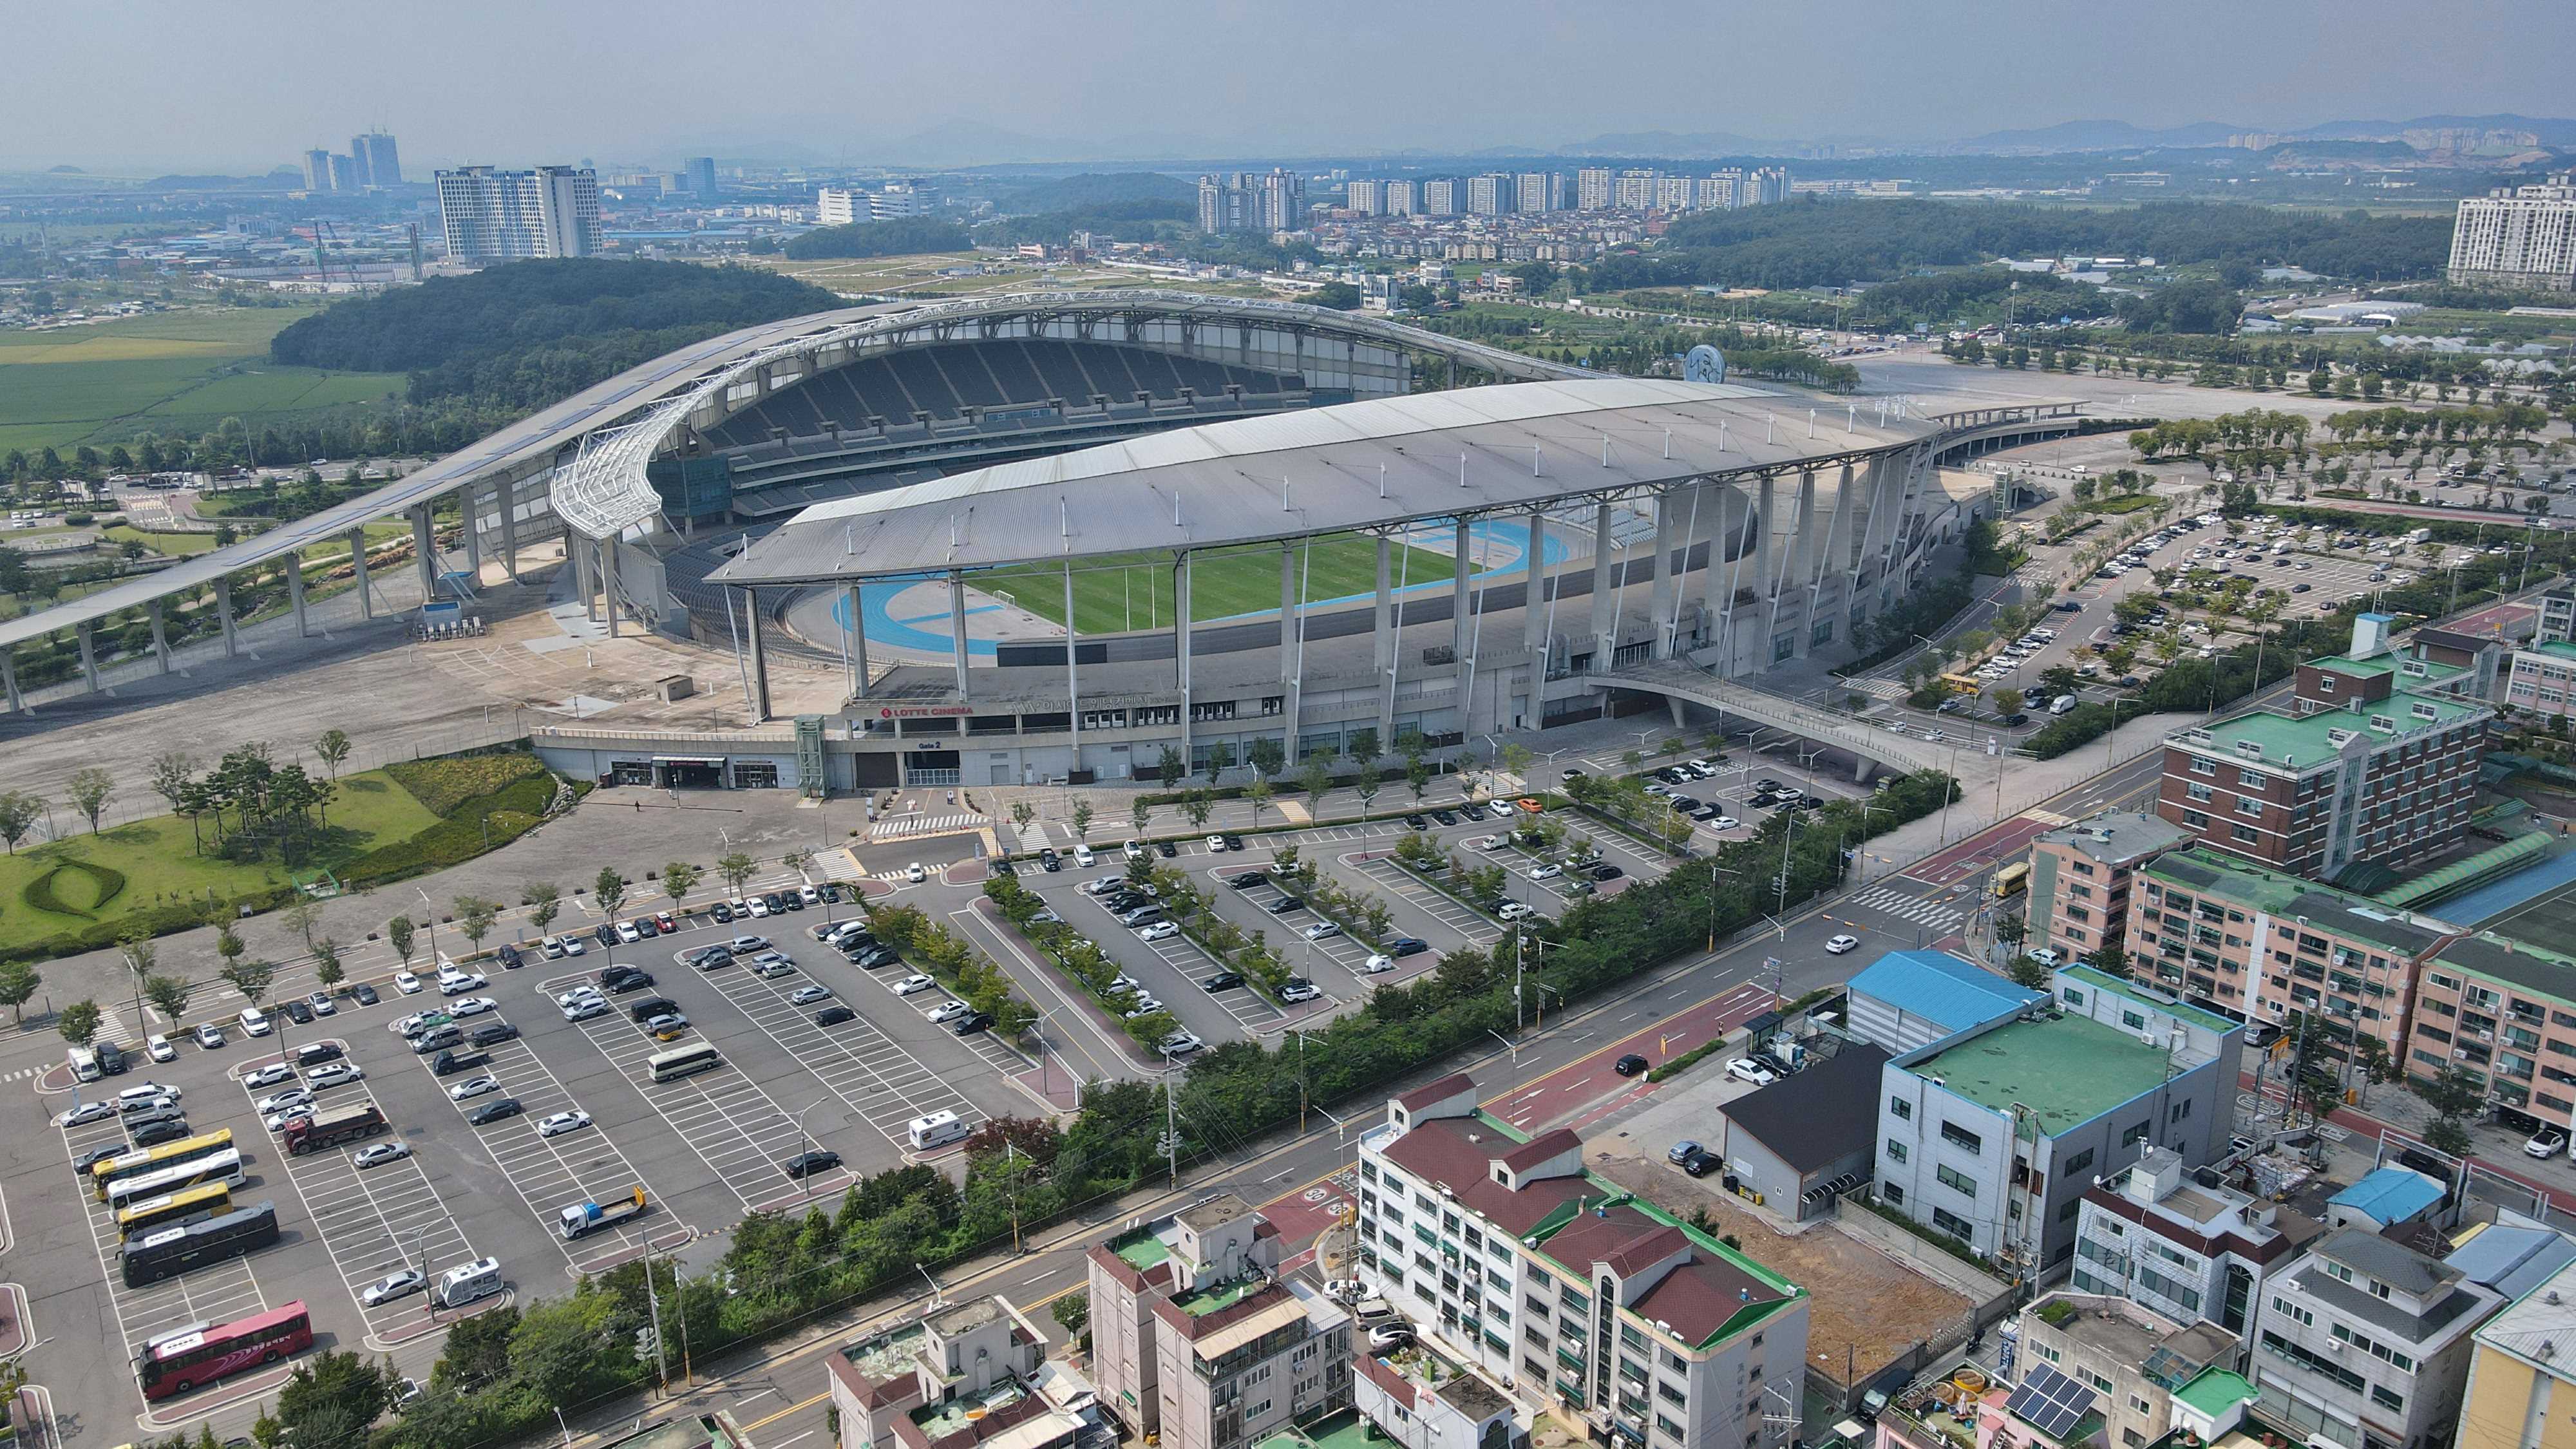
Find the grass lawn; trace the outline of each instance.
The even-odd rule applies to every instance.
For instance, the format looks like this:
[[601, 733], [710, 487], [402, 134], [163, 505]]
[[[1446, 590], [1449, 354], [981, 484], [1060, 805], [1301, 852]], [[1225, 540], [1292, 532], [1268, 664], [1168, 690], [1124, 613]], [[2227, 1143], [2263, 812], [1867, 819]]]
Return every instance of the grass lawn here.
[[[1133, 563], [1110, 559], [1073, 574], [1078, 633], [1089, 635], [1168, 626], [1173, 621], [1172, 576], [1168, 560], [1137, 554]], [[1278, 610], [1280, 596], [1279, 555], [1274, 548], [1196, 556], [1193, 566], [1193, 612], [1201, 622]], [[1310, 602], [1373, 593], [1376, 586], [1375, 540], [1351, 534], [1317, 539], [1309, 562], [1301, 556], [1298, 567], [1305, 578], [1303, 599]], [[985, 593], [1003, 596], [1051, 622], [1064, 623], [1062, 571], [1035, 569], [980, 576], [975, 586]], [[1421, 548], [1398, 548], [1391, 558], [1392, 577], [1414, 585], [1450, 577], [1454, 566], [1449, 554]]]
[[[38, 940], [87, 924], [86, 920], [39, 909], [26, 901], [26, 887], [66, 860], [87, 860], [124, 874], [126, 888], [98, 914], [106, 920], [130, 911], [206, 898], [210, 890], [221, 898], [287, 884], [290, 873], [272, 862], [239, 863], [193, 852], [190, 824], [177, 816], [157, 816], [109, 829], [96, 836], [83, 834], [0, 858], [0, 947]], [[380, 845], [410, 838], [438, 823], [438, 817], [383, 772], [371, 771], [343, 777], [326, 819], [338, 834], [319, 865], [338, 865]], [[89, 878], [67, 873], [57, 878], [57, 892], [76, 904], [85, 904]], [[78, 827], [78, 816], [56, 801], [53, 820], [65, 830]], [[146, 788], [140, 780], [122, 783], [121, 790], [139, 793]]]
[[151, 552], [172, 557], [187, 557], [211, 551], [217, 546], [213, 533], [179, 532], [148, 532], [125, 525], [116, 525], [103, 530], [103, 537], [111, 542], [138, 541]]
[[263, 419], [378, 399], [405, 386], [401, 376], [276, 367], [265, 360], [274, 333], [313, 310], [296, 307], [269, 309], [192, 308], [77, 328], [0, 333], [0, 449], [68, 448], [90, 440], [112, 441], [146, 429], [167, 434], [202, 432], [229, 415], [255, 426]]

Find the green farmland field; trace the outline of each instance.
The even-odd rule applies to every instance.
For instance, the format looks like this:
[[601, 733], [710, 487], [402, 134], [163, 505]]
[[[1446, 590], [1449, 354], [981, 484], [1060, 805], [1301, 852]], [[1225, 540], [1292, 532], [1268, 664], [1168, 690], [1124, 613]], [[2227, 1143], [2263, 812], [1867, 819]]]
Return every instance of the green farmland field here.
[[242, 309], [207, 308], [155, 314], [91, 326], [40, 331], [0, 332], [0, 451], [116, 442], [146, 429], [167, 436], [200, 434], [230, 416], [256, 427], [264, 420], [348, 404], [374, 402], [405, 387], [401, 375], [329, 372], [276, 366], [267, 361], [268, 342], [281, 328], [310, 313], [308, 308]]
[[[1113, 558], [1074, 570], [1076, 632], [1084, 635], [1168, 627], [1173, 620], [1172, 573], [1167, 559], [1139, 554], [1132, 563]], [[1193, 565], [1193, 613], [1201, 622], [1278, 610], [1280, 599], [1280, 557], [1273, 547], [1197, 556]], [[1317, 539], [1309, 557], [1299, 556], [1305, 602], [1371, 594], [1377, 585], [1375, 540], [1352, 534]], [[1062, 571], [1034, 569], [1005, 571], [977, 578], [975, 588], [1006, 599], [1053, 623], [1064, 623]], [[1399, 548], [1391, 555], [1391, 577], [1413, 587], [1452, 576], [1452, 555], [1418, 547]]]

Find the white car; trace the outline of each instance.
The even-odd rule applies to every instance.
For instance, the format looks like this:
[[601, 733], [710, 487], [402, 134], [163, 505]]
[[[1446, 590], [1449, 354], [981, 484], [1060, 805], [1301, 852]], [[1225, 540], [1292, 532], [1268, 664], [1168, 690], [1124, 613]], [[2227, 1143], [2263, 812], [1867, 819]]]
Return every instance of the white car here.
[[640, 930], [631, 922], [619, 922], [614, 925], [613, 931], [620, 944], [635, 944], [640, 942], [642, 938]]
[[564, 1006], [562, 1012], [564, 1019], [570, 1022], [580, 1022], [604, 1015], [610, 1010], [608, 1003], [600, 999], [592, 998]]
[[747, 911], [738, 914], [747, 914], [754, 918], [763, 918], [772, 914], [763, 896], [754, 896], [749, 899]]
[[1073, 852], [1076, 865], [1081, 868], [1091, 868], [1096, 862], [1096, 854], [1088, 844], [1077, 844]]
[[1080, 887], [1084, 893], [1095, 897], [1105, 895], [1122, 887], [1127, 883], [1124, 876], [1104, 876], [1085, 883]]
[[65, 1128], [82, 1125], [114, 1117], [118, 1114], [118, 1105], [112, 1100], [101, 1100], [83, 1103], [58, 1115], [57, 1125]]
[[1322, 995], [1320, 989], [1310, 984], [1301, 985], [1291, 984], [1280, 989], [1279, 998], [1283, 1003], [1294, 1004], [1317, 999]]
[[547, 1138], [591, 1126], [594, 1119], [586, 1111], [575, 1109], [551, 1115], [539, 1121], [537, 1128], [541, 1138]]
[[121, 1106], [162, 1100], [177, 1101], [185, 1095], [181, 1088], [148, 1081], [143, 1081], [125, 1087], [114, 1095]]
[[292, 1123], [309, 1120], [316, 1115], [317, 1108], [310, 1102], [286, 1108], [263, 1118], [266, 1131], [273, 1135], [280, 1134]]
[[326, 1016], [335, 1015], [337, 1009], [336, 1002], [327, 990], [317, 990], [307, 995], [307, 1004], [317, 1016]]
[[748, 955], [769, 948], [772, 943], [766, 937], [752, 934], [744, 934], [732, 938], [727, 944], [728, 950], [737, 955]]
[[2063, 961], [2061, 954], [2054, 948], [2043, 947], [2030, 950], [2024, 953], [2042, 965], [2053, 969], [2061, 965]]
[[899, 996], [907, 996], [933, 989], [938, 985], [933, 978], [925, 974], [915, 973], [893, 983], [891, 989]]
[[1149, 850], [1141, 841], [1131, 838], [1122, 842], [1122, 855], [1131, 862], [1148, 858]]
[[456, 1001], [447, 1009], [453, 1018], [462, 1019], [497, 1010], [498, 1004], [496, 999], [487, 996], [477, 997], [467, 997]]
[[165, 1034], [152, 1034], [147, 1037], [146, 1046], [150, 1059], [157, 1063], [166, 1063], [176, 1059], [177, 1049]]
[[449, 1095], [453, 1101], [461, 1102], [499, 1090], [501, 1085], [495, 1076], [487, 1074], [471, 1078], [450, 1088]]
[[1487, 812], [1492, 818], [1506, 820], [1513, 818], [1515, 807], [1509, 800], [1497, 800], [1489, 802]]
[[220, 1048], [226, 1045], [226, 1039], [219, 1025], [212, 1023], [202, 1023], [194, 1031], [194, 1038], [201, 1049], [211, 1050]]
[[1329, 921], [1319, 921], [1304, 927], [1303, 934], [1306, 940], [1321, 940], [1340, 935], [1342, 929], [1336, 924]]
[[488, 984], [486, 976], [478, 972], [459, 972], [455, 973], [442, 973], [439, 979], [440, 993], [445, 996], [454, 996], [483, 988]]
[[1138, 928], [1135, 933], [1140, 941], [1151, 942], [1167, 939], [1178, 935], [1181, 929], [1177, 923], [1166, 920], [1151, 923]]
[[1563, 874], [1563, 866], [1553, 863], [1542, 863], [1531, 868], [1528, 872], [1528, 877], [1534, 881], [1556, 878]]
[[926, 1014], [926, 1019], [934, 1023], [944, 1023], [972, 1013], [974, 1009], [964, 1001], [950, 1000], [931, 1008]]
[[368, 1169], [410, 1157], [413, 1150], [411, 1144], [405, 1141], [394, 1140], [367, 1146], [352, 1155], [352, 1164], [359, 1169]]
[[1210, 853], [1224, 853], [1227, 849], [1223, 835], [1211, 834], [1204, 837], [1203, 844]]
[[307, 1083], [310, 1088], [318, 1090], [364, 1079], [363, 1069], [354, 1063], [344, 1062], [334, 1062], [312, 1069], [307, 1076]]
[[1859, 942], [1856, 937], [1846, 934], [1839, 934], [1830, 938], [1825, 945], [1826, 952], [1831, 955], [1844, 954], [1858, 948]]
[[1378, 974], [1392, 971], [1395, 967], [1395, 960], [1391, 955], [1380, 953], [1373, 953], [1366, 958], [1362, 964], [1361, 970], [1368, 974]]
[[908, 883], [921, 883], [926, 880], [927, 872], [925, 866], [919, 862], [914, 862], [907, 865], [904, 872]]
[[802, 1005], [828, 999], [833, 995], [830, 989], [819, 984], [808, 984], [791, 993], [789, 1000], [794, 1004]]
[[1727, 1063], [1726, 1074], [1731, 1078], [1757, 1086], [1768, 1085], [1778, 1080], [1777, 1075], [1769, 1069], [1748, 1058], [1738, 1058]]
[[1740, 822], [1733, 816], [1721, 815], [1703, 822], [1706, 827], [1714, 831], [1724, 831], [1737, 828]]
[[568, 1007], [586, 1001], [604, 1001], [605, 997], [597, 986], [585, 984], [570, 989], [554, 997], [558, 1007]]
[[273, 1032], [273, 1025], [269, 1018], [255, 1006], [247, 1006], [239, 1013], [239, 1023], [247, 1034], [253, 1037], [265, 1037]]
[[563, 954], [569, 957], [576, 957], [586, 954], [587, 944], [579, 935], [567, 934], [561, 938]]
[[397, 990], [403, 994], [417, 994], [423, 990], [423, 984], [418, 976], [409, 970], [401, 970], [396, 973], [393, 979]]
[[310, 1104], [314, 1099], [313, 1092], [307, 1088], [299, 1086], [260, 1099], [255, 1105], [255, 1110], [263, 1116], [286, 1111], [294, 1107]]
[[2564, 1129], [2552, 1126], [2544, 1126], [2525, 1142], [2524, 1151], [2528, 1156], [2544, 1159], [2554, 1156], [2566, 1147], [2569, 1139], [2568, 1132]]
[[241, 1079], [246, 1087], [256, 1089], [294, 1080], [296, 1075], [294, 1068], [283, 1062], [272, 1062], [246, 1072]]
[[1204, 1042], [1193, 1033], [1181, 1031], [1167, 1035], [1157, 1043], [1158, 1051], [1167, 1056], [1182, 1056], [1204, 1049]]
[[1470, 842], [1474, 847], [1488, 852], [1499, 851], [1508, 847], [1510, 841], [1508, 835], [1497, 833], [1479, 837]]
[[416, 1269], [406, 1269], [388, 1275], [376, 1281], [363, 1290], [360, 1295], [363, 1306], [372, 1308], [421, 1291], [427, 1286], [426, 1274]]
[[1516, 901], [1508, 901], [1495, 912], [1499, 919], [1510, 921], [1525, 919], [1536, 914], [1535, 908], [1524, 902]]
[[445, 1011], [431, 1011], [410, 1014], [389, 1022], [387, 1028], [391, 1033], [407, 1038], [415, 1037], [433, 1025], [444, 1024], [449, 1019]]

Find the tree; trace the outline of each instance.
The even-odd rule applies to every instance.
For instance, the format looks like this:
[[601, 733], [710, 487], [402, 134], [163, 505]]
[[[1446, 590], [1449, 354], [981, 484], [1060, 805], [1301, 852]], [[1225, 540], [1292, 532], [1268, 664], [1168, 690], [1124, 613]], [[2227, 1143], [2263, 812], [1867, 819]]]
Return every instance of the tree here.
[[1131, 824], [1138, 837], [1146, 836], [1150, 828], [1151, 808], [1140, 794], [1134, 801], [1131, 808]]
[[2032, 990], [2045, 991], [2050, 989], [2053, 971], [2036, 958], [2025, 953], [2017, 953], [2008, 967], [2008, 975], [2016, 984]]
[[0, 792], [0, 840], [5, 840], [9, 853], [13, 854], [44, 812], [45, 803], [41, 796], [14, 789]]
[[319, 921], [318, 904], [308, 895], [299, 890], [292, 894], [280, 913], [283, 921], [295, 930], [310, 950], [314, 940], [314, 930]]
[[604, 915], [613, 916], [621, 905], [626, 891], [626, 880], [614, 867], [603, 867], [596, 876], [593, 887], [595, 900]]
[[1431, 764], [1418, 753], [1408, 757], [1405, 769], [1405, 779], [1418, 807], [1421, 803], [1434, 774]]
[[1184, 814], [1191, 820], [1194, 829], [1203, 828], [1212, 812], [1213, 800], [1205, 790], [1193, 789], [1186, 794], [1183, 801]]
[[1089, 828], [1095, 816], [1094, 806], [1087, 797], [1074, 802], [1071, 814], [1074, 834], [1077, 840], [1087, 839]]
[[1166, 746], [1161, 750], [1157, 766], [1157, 772], [1166, 790], [1174, 789], [1189, 773], [1186, 759], [1176, 747]]
[[736, 895], [741, 895], [745, 883], [757, 869], [756, 862], [744, 852], [733, 851], [715, 861], [715, 869], [727, 882], [729, 890]]
[[561, 911], [560, 889], [554, 882], [538, 880], [528, 882], [523, 888], [521, 903], [529, 907], [529, 923], [541, 934], [546, 933]]
[[1310, 811], [1314, 810], [1324, 794], [1331, 788], [1332, 774], [1326, 763], [1320, 756], [1309, 759], [1301, 772], [1300, 786], [1308, 797]]
[[230, 921], [219, 923], [215, 949], [224, 964], [223, 970], [227, 971], [234, 966], [245, 953], [247, 946]]
[[1087, 1339], [1090, 1304], [1087, 1288], [1076, 1288], [1057, 1297], [1050, 1306], [1050, 1314], [1073, 1339]]
[[1032, 825], [1036, 818], [1036, 810], [1033, 804], [1025, 800], [1014, 801], [1010, 808], [1010, 816], [1017, 827], [1024, 831]]
[[275, 980], [276, 966], [264, 961], [235, 961], [223, 968], [219, 974], [241, 994], [254, 1007], [260, 1006]]
[[313, 951], [316, 959], [315, 974], [318, 983], [326, 992], [334, 988], [345, 978], [346, 970], [340, 959], [339, 945], [332, 938], [325, 936], [314, 942]]
[[389, 1407], [394, 1387], [390, 1370], [362, 1358], [354, 1351], [326, 1351], [302, 1363], [279, 1392], [275, 1413], [296, 1449], [356, 1449], [365, 1442], [369, 1428]]
[[1244, 797], [1251, 807], [1253, 828], [1258, 830], [1261, 813], [1272, 797], [1272, 786], [1266, 778], [1257, 778], [1244, 788]]
[[663, 882], [665, 890], [675, 909], [685, 910], [685, 900], [701, 877], [700, 868], [691, 863], [680, 861], [667, 862], [663, 870]]
[[2472, 1150], [2473, 1142], [2465, 1127], [2456, 1119], [2449, 1117], [2438, 1117], [2425, 1128], [2425, 1142], [2436, 1151], [2455, 1158], [2467, 1157]]
[[407, 967], [413, 952], [416, 927], [415, 922], [406, 914], [389, 919], [386, 927], [387, 935], [402, 964]]
[[1371, 808], [1375, 797], [1380, 793], [1383, 783], [1383, 772], [1373, 764], [1362, 764], [1355, 787], [1362, 805], [1363, 815]]
[[1232, 767], [1235, 757], [1233, 745], [1227, 741], [1218, 741], [1210, 747], [1205, 768], [1206, 779], [1211, 786], [1215, 785], [1225, 770]]
[[75, 1048], [89, 1046], [101, 1027], [101, 1011], [94, 1000], [84, 999], [64, 1007], [57, 1015], [57, 1030]]
[[184, 803], [188, 788], [193, 781], [196, 765], [193, 756], [183, 751], [171, 751], [156, 757], [152, 765], [150, 779], [152, 791], [163, 798], [174, 814], [187, 814]]
[[475, 949], [479, 950], [480, 942], [495, 924], [500, 907], [497, 903], [480, 897], [467, 895], [456, 897], [454, 904], [461, 929]]
[[1286, 763], [1286, 752], [1280, 741], [1267, 737], [1262, 737], [1251, 742], [1246, 751], [1246, 761], [1255, 771], [1258, 776], [1266, 780], [1275, 777]]
[[353, 745], [348, 735], [336, 727], [327, 730], [315, 740], [313, 747], [315, 755], [325, 766], [330, 778], [336, 782], [338, 768], [349, 758]]
[[2004, 687], [1990, 691], [1989, 699], [1998, 714], [2007, 718], [2021, 712], [2026, 702], [2025, 694], [2016, 688]]
[[23, 1006], [41, 990], [42, 976], [31, 964], [23, 962], [0, 963], [0, 1004], [6, 1004], [12, 1009], [14, 1022], [23, 1026]]
[[796, 873], [801, 877], [814, 857], [814, 852], [809, 848], [796, 847], [783, 852], [780, 860], [781, 868]]
[[105, 769], [93, 766], [76, 771], [67, 782], [67, 795], [75, 810], [88, 820], [95, 835], [98, 831], [100, 818], [115, 792], [115, 783], [112, 775]]

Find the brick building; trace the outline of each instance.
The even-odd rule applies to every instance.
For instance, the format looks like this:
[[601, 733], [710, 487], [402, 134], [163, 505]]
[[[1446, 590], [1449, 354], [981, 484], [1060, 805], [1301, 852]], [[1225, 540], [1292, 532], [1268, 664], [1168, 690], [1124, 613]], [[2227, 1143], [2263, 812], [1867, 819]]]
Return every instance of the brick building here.
[[2545, 1123], [2568, 1130], [2576, 1116], [2576, 956], [2488, 931], [2448, 939], [2424, 968], [2416, 999], [2411, 1039], [2403, 1060], [2409, 1075], [2424, 1076], [2456, 1066], [2484, 1084], [2490, 1105], [2504, 1121], [2528, 1129]]
[[2131, 880], [2138, 866], [2189, 841], [2190, 833], [2171, 821], [2132, 812], [2108, 812], [2042, 833], [2033, 839], [2026, 949], [2050, 948], [2071, 961], [2125, 941]]

